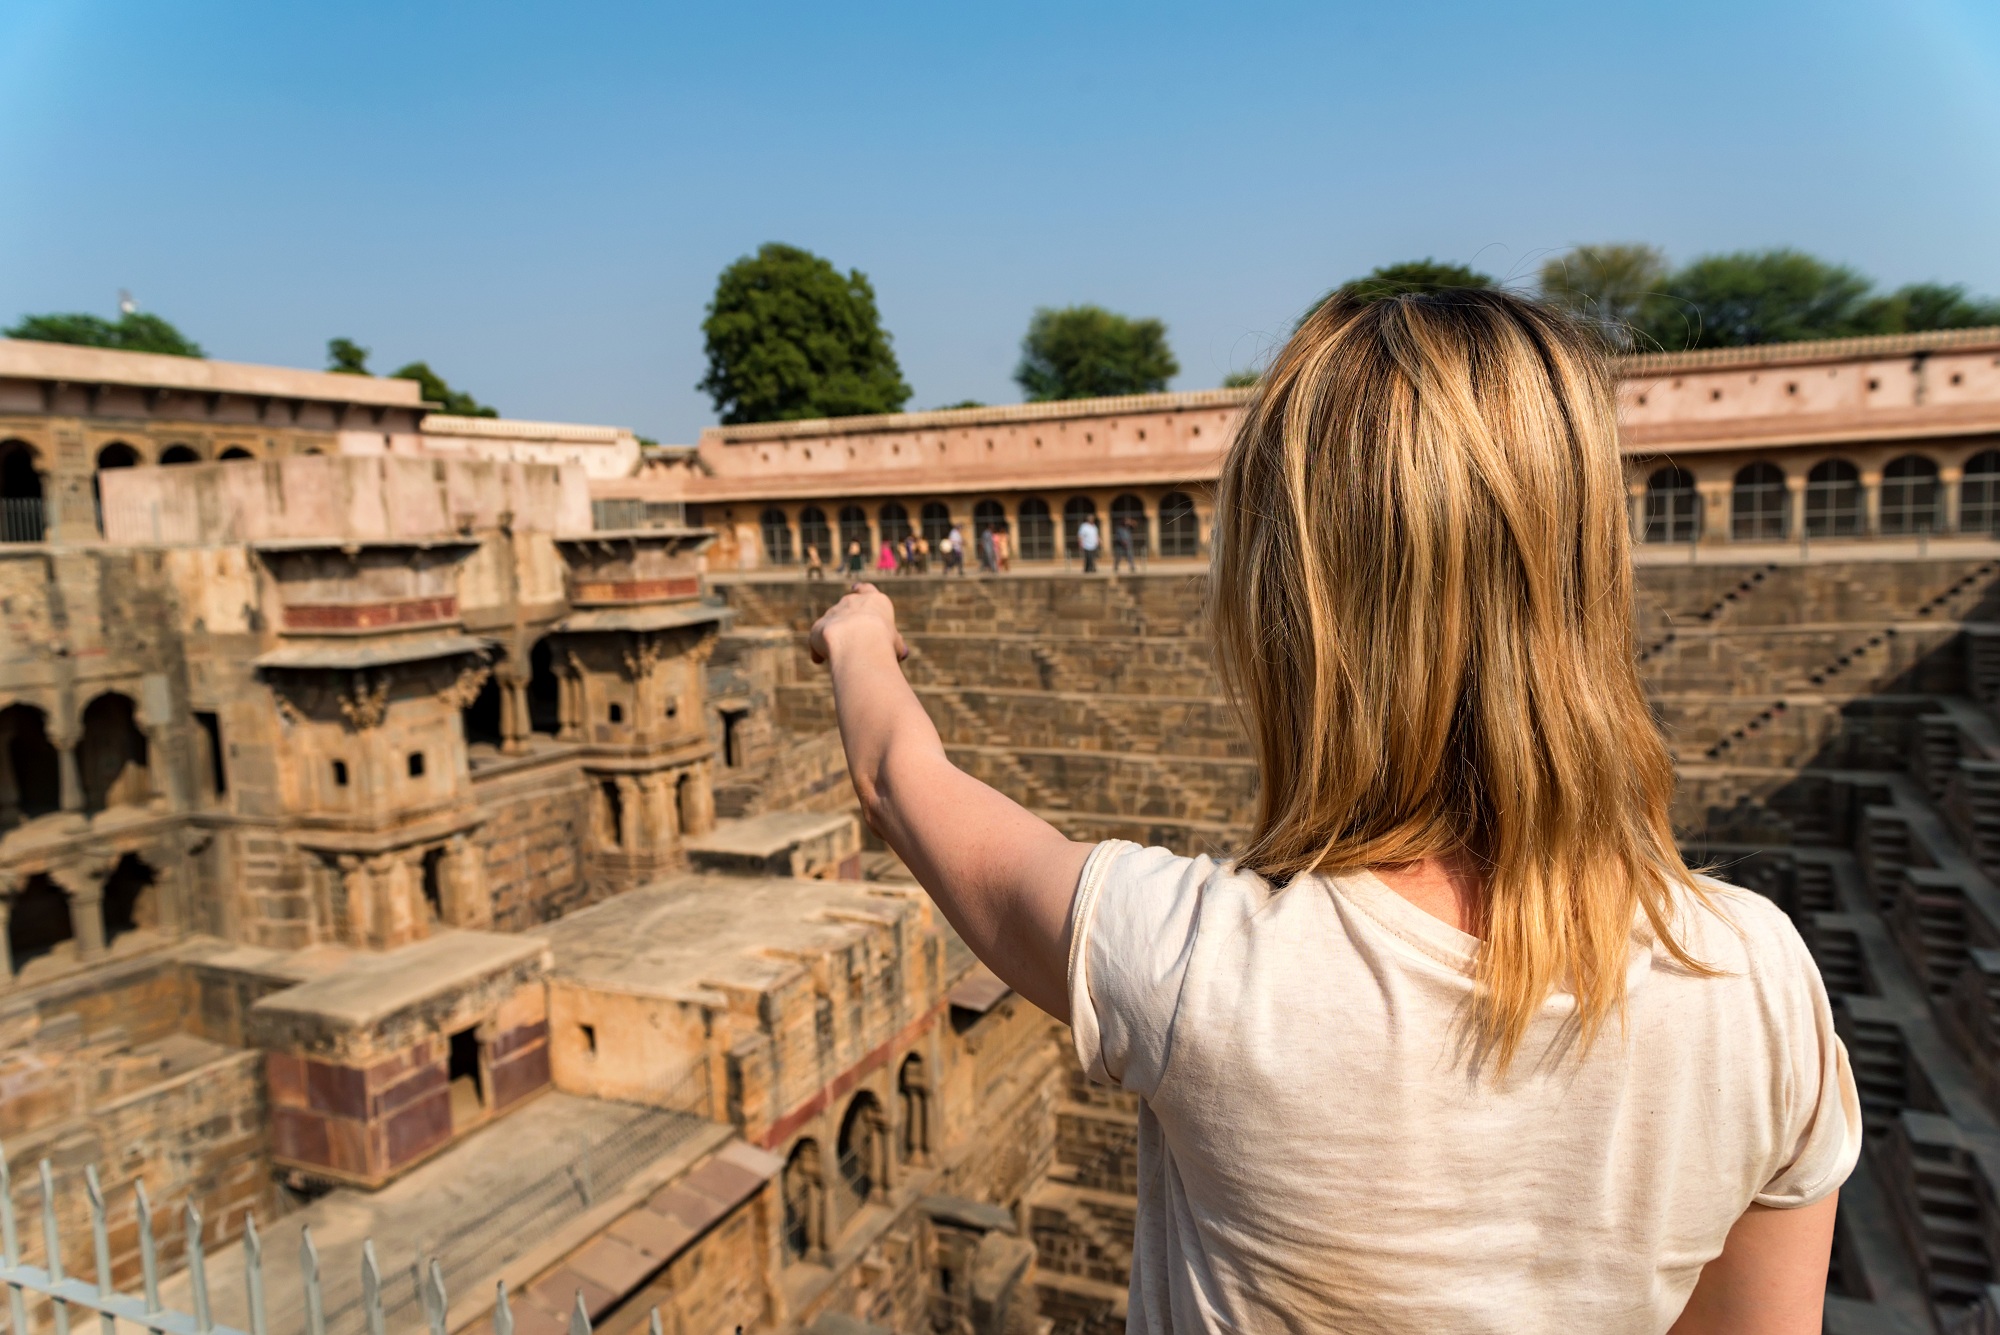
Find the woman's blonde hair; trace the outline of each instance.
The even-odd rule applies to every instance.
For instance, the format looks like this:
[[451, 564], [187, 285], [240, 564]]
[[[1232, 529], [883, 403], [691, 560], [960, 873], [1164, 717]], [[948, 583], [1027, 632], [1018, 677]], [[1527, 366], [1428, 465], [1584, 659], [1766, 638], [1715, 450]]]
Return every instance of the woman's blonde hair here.
[[1221, 471], [1209, 608], [1220, 674], [1248, 727], [1263, 771], [1256, 821], [1238, 863], [1281, 884], [1302, 873], [1405, 864], [1431, 856], [1467, 857], [1486, 880], [1472, 1032], [1503, 1072], [1545, 999], [1558, 988], [1572, 993], [1583, 1046], [1624, 1003], [1625, 971], [1640, 917], [1677, 961], [1704, 974], [1674, 934], [1676, 891], [1702, 896], [1676, 847], [1668, 817], [1674, 770], [1636, 675], [1630, 554], [1612, 374], [1592, 337], [1546, 307], [1499, 290], [1459, 290], [1365, 302], [1334, 295], [1303, 322], [1259, 384]]

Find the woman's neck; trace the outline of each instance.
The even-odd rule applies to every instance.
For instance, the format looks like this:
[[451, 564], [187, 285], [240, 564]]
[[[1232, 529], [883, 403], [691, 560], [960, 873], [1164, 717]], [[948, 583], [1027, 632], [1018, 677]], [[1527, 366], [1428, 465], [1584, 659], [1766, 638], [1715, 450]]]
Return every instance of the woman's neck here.
[[1439, 857], [1430, 857], [1413, 863], [1372, 868], [1373, 873], [1401, 897], [1432, 916], [1474, 937], [1482, 935], [1486, 884], [1474, 861], [1461, 853]]

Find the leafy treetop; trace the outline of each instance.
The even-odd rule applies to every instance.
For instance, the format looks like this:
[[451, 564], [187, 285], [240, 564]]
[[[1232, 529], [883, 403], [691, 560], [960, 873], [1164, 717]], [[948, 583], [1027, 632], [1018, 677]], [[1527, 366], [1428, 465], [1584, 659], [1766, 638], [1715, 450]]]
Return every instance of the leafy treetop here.
[[1156, 318], [1132, 319], [1090, 304], [1060, 309], [1040, 308], [1032, 317], [1014, 377], [1031, 402], [1159, 392], [1180, 369], [1168, 345], [1165, 324]]
[[202, 348], [162, 317], [137, 311], [125, 311], [115, 323], [86, 313], [63, 313], [26, 316], [4, 333], [10, 338], [198, 358], [204, 356]]
[[1429, 293], [1466, 288], [1489, 288], [1496, 285], [1491, 277], [1463, 265], [1441, 262], [1427, 258], [1419, 261], [1403, 262], [1378, 267], [1366, 276], [1344, 283], [1338, 290], [1341, 294], [1365, 301], [1375, 301], [1394, 296]]
[[1261, 378], [1258, 372], [1246, 369], [1229, 372], [1224, 377], [1222, 384], [1224, 388], [1247, 388], [1255, 386]]
[[[419, 382], [424, 400], [439, 404], [443, 413], [456, 416], [493, 418], [499, 415], [495, 409], [480, 403], [471, 395], [453, 389], [423, 361], [413, 361], [393, 372], [389, 377]], [[336, 337], [328, 342], [328, 370], [342, 374], [373, 375], [366, 366], [369, 350], [344, 337]]]
[[768, 242], [753, 256], [741, 258], [722, 272], [703, 324], [709, 369], [698, 387], [709, 394], [723, 422], [731, 424], [899, 412], [911, 395], [881, 323], [870, 281], [857, 269], [842, 275], [829, 261], [800, 248]]

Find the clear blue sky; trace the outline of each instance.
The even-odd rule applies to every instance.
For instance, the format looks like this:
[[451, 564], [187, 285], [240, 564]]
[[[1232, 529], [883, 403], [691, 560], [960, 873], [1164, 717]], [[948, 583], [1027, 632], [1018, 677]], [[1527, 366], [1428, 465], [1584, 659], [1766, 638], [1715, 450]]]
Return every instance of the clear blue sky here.
[[1032, 308], [1088, 301], [1167, 321], [1187, 389], [1253, 363], [1319, 291], [1378, 263], [1430, 255], [1525, 279], [1548, 253], [1582, 241], [1651, 240], [1677, 260], [1708, 251], [1794, 243], [1893, 283], [1937, 277], [2000, 293], [2000, 7], [1981, 0], [1384, 5], [808, 4], [261, 4], [6, 0], [0, 12], [0, 323], [48, 309], [111, 313], [121, 287], [225, 358], [318, 367], [333, 334], [371, 346], [378, 370], [418, 357], [509, 415], [625, 424], [668, 441], [690, 441], [708, 420], [699, 323], [719, 269], [769, 239], [801, 245], [870, 274], [914, 397], [911, 407], [1020, 398], [1009, 376]]

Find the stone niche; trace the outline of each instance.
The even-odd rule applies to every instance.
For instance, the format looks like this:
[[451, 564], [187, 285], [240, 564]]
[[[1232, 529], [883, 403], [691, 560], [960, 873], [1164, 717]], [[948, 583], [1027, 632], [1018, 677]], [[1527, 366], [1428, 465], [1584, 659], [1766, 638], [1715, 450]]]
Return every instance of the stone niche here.
[[545, 976], [550, 959], [540, 940], [477, 932], [445, 931], [396, 951], [357, 955], [321, 977], [263, 998], [251, 1007], [247, 1027], [250, 1042], [266, 1051], [274, 1162], [309, 1177], [377, 1188], [489, 1120], [510, 1110], [550, 1084]]

